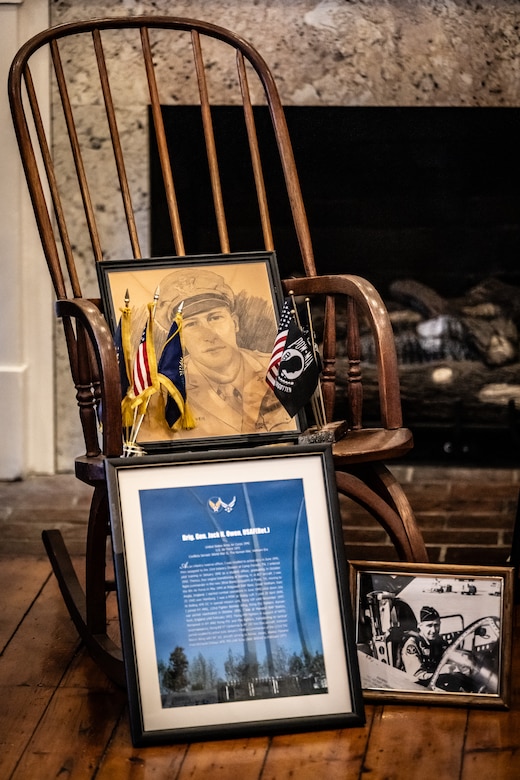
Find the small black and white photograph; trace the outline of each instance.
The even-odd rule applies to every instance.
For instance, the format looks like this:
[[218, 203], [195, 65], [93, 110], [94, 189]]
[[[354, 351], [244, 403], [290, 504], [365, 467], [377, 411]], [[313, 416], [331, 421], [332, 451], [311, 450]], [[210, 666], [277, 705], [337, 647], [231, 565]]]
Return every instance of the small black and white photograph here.
[[505, 567], [482, 568], [420, 564], [366, 564], [354, 562], [352, 566], [355, 598], [356, 639], [363, 694], [420, 700], [426, 695], [429, 704], [436, 696], [444, 703], [474, 703], [505, 705], [510, 650], [511, 570]]

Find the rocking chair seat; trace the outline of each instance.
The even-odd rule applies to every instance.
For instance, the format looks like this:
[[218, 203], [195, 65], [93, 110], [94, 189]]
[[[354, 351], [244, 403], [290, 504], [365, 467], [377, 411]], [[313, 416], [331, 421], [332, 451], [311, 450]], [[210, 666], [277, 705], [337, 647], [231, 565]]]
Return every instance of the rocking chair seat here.
[[403, 456], [413, 448], [413, 436], [410, 430], [405, 428], [390, 430], [379, 428], [365, 428], [349, 431], [346, 437], [333, 444], [333, 453], [335, 464], [340, 468], [349, 464], [392, 459]]

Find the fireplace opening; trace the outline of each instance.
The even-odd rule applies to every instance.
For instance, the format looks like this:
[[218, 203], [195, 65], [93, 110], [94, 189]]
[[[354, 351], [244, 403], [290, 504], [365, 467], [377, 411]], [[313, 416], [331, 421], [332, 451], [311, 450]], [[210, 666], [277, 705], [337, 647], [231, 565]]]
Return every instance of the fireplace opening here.
[[[518, 262], [520, 246], [519, 202], [520, 160], [516, 147], [520, 131], [520, 108], [289, 107], [285, 108], [320, 273], [353, 273], [366, 277], [379, 289], [391, 313], [399, 354], [404, 422], [413, 429], [416, 442], [415, 457], [469, 461], [509, 460], [516, 457], [520, 443], [520, 270]], [[198, 106], [164, 106], [163, 112], [181, 210], [187, 254], [219, 252]], [[222, 174], [226, 212], [233, 251], [261, 249], [262, 243], [254, 197], [247, 201], [239, 184], [252, 175], [248, 162], [237, 167], [236, 159], [248, 159], [236, 150], [247, 145], [239, 107], [225, 106], [214, 108], [213, 119]], [[299, 258], [266, 107], [254, 107], [267, 180], [278, 263], [282, 277], [301, 272]], [[150, 132], [151, 246], [153, 256], [174, 254], [154, 136]], [[370, 406], [370, 345], [366, 346], [369, 410]], [[182, 158], [175, 155], [175, 148], [183, 149]]]

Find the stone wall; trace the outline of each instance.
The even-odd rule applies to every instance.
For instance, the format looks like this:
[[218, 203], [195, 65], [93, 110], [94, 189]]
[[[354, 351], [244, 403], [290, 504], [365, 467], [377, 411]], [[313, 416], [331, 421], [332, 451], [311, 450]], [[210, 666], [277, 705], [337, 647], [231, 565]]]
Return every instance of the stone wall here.
[[74, 0], [50, 0], [52, 24], [86, 17], [146, 14], [166, 14], [203, 19], [229, 28], [249, 39], [261, 52], [274, 72], [284, 102], [290, 105], [459, 105], [474, 106], [517, 105], [520, 91], [520, 48], [518, 3], [514, 0], [326, 0], [317, 3], [312, 0], [205, 0], [142, 0], [89, 0], [88, 4]]
[[[138, 3], [134, 0], [93, 0], [85, 4], [72, 0], [50, 0], [51, 24], [57, 24], [81, 18], [133, 14], [172, 14], [203, 19], [232, 29], [256, 45], [273, 71], [284, 103], [288, 105], [471, 106], [503, 106], [519, 104], [520, 78], [520, 53], [518, 3], [513, 0], [493, 0], [487, 3], [457, 0], [404, 0], [398, 1], [346, 0], [276, 0], [264, 2], [257, 0], [152, 0]], [[57, 387], [59, 413], [57, 423], [58, 469], [70, 469], [72, 458], [83, 449], [62, 340], [58, 338]], [[129, 133], [139, 162], [130, 174], [138, 189], [140, 226], [146, 241], [148, 209], [145, 125], [140, 134], [135, 132], [136, 121], [128, 105]], [[60, 152], [60, 127], [55, 127], [56, 149]], [[92, 119], [90, 114], [85, 123], [85, 132], [91, 131]], [[106, 204], [107, 221], [113, 220], [110, 204]], [[73, 60], [80, 77], [83, 63]], [[125, 67], [121, 76], [132, 84]], [[125, 248], [113, 250], [125, 257]]]

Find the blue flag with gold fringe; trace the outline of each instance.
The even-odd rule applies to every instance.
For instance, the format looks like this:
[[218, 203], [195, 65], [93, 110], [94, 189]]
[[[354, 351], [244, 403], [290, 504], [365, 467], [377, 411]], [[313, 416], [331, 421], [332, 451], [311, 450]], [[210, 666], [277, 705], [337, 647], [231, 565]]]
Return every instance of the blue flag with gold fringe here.
[[188, 406], [186, 395], [186, 384], [184, 370], [184, 361], [181, 337], [182, 323], [182, 314], [178, 312], [172, 324], [158, 364], [158, 375], [159, 383], [165, 388], [167, 395], [165, 406], [165, 418], [170, 428], [177, 428], [190, 429], [196, 426]]

